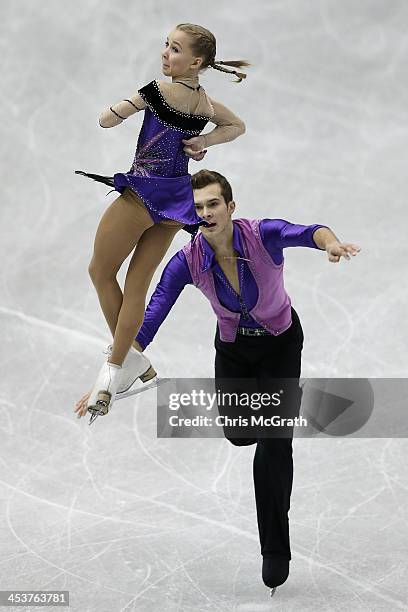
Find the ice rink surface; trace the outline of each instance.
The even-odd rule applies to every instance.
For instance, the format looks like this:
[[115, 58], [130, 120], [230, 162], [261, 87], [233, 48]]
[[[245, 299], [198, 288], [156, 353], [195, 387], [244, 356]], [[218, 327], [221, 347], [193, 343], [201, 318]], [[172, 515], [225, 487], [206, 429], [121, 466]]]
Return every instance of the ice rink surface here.
[[[403, 439], [301, 439], [294, 442], [295, 475], [290, 515], [292, 552], [291, 575], [272, 600], [260, 577], [261, 564], [252, 479], [253, 447], [238, 449], [224, 440], [156, 439], [154, 391], [116, 403], [111, 414], [91, 427], [73, 417], [73, 403], [92, 385], [110, 338], [87, 270], [98, 220], [115, 195], [102, 185], [74, 175], [76, 168], [105, 175], [129, 169], [143, 115], [136, 115], [115, 129], [103, 130], [97, 125], [100, 112], [161, 75], [160, 54], [165, 37], [178, 22], [200, 23], [217, 36], [217, 59], [249, 59], [248, 79], [235, 86], [229, 76], [210, 70], [199, 79], [211, 96], [225, 104], [246, 121], [247, 133], [235, 142], [210, 148], [203, 162], [190, 162], [191, 173], [205, 167], [222, 172], [231, 182], [239, 216], [328, 224], [341, 239], [362, 246], [359, 257], [331, 265], [324, 253], [309, 249], [288, 249], [285, 253], [285, 285], [304, 328], [303, 377], [405, 377], [407, 373], [407, 212], [408, 4], [402, 0], [312, 0], [208, 2], [111, 1], [3, 0], [0, 5], [2, 76], [1, 116], [2, 180], [1, 232], [2, 272], [0, 311], [2, 330], [0, 429], [0, 589], [69, 590], [72, 611], [213, 612], [407, 610], [407, 441]], [[187, 287], [147, 353], [162, 377], [212, 377], [215, 321], [209, 305], [194, 287]], [[178, 233], [165, 261], [190, 238], [185, 232]], [[127, 261], [119, 274], [123, 282]]]

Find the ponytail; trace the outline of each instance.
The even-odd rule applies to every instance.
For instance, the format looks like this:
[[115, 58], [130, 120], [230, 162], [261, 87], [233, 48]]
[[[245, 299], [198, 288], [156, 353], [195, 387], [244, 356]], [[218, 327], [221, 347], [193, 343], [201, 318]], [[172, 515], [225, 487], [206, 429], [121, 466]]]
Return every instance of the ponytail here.
[[235, 70], [229, 70], [226, 68], [221, 67], [224, 66], [231, 66], [240, 68], [244, 66], [248, 66], [252, 65], [245, 60], [237, 60], [225, 61], [217, 60], [219, 61], [214, 60], [209, 66], [217, 70], [227, 73], [233, 74], [239, 78], [232, 82], [238, 83], [242, 81], [242, 80], [246, 78], [247, 74], [242, 72], [238, 72]]

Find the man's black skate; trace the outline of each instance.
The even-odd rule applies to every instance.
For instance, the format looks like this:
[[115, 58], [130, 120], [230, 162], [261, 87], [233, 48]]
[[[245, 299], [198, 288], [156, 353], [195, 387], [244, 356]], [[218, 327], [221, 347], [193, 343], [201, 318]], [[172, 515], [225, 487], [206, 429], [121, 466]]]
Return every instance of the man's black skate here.
[[262, 578], [265, 585], [272, 589], [271, 592], [271, 597], [275, 594], [276, 588], [285, 582], [289, 574], [289, 559], [281, 558], [273, 558], [263, 557], [262, 574]]

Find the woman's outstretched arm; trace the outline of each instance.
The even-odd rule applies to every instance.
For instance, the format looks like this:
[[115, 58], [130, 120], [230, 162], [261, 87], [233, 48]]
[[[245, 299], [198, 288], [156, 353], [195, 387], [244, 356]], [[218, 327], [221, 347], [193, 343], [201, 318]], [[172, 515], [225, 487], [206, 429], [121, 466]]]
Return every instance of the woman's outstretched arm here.
[[104, 128], [114, 127], [122, 123], [124, 119], [126, 119], [137, 112], [146, 108], [146, 104], [138, 92], [103, 111], [99, 118], [99, 125]]

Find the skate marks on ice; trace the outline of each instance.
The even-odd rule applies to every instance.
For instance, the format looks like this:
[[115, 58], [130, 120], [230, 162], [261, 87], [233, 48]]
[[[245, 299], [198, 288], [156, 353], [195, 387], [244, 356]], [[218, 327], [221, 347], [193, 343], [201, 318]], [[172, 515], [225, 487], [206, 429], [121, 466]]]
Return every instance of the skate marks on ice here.
[[[4, 401], [15, 397], [15, 406], [3, 404], [1, 471], [3, 506], [0, 545], [3, 553], [0, 571], [4, 583], [52, 588], [65, 585], [76, 595], [72, 611], [250, 612], [273, 610], [401, 610], [406, 581], [403, 577], [406, 488], [403, 476], [404, 441], [391, 440], [386, 455], [383, 440], [368, 441], [333, 444], [324, 452], [324, 440], [299, 440], [293, 513], [293, 564], [288, 581], [272, 597], [261, 581], [253, 498], [239, 484], [251, 486], [249, 452], [234, 453], [230, 468], [225, 468], [226, 446], [220, 441], [161, 440], [155, 445], [153, 394], [137, 396], [153, 410], [132, 410], [129, 419], [139, 417], [137, 434], [146, 450], [136, 445], [126, 418], [116, 427], [79, 428], [57, 411], [61, 390], [75, 398], [79, 381], [70, 375], [83, 369], [78, 360], [85, 343], [90, 349], [85, 358], [90, 364], [100, 344], [104, 324], [86, 274], [91, 232], [106, 194], [81, 189], [81, 196], [60, 178], [72, 170], [71, 161], [83, 139], [84, 123], [78, 117], [77, 91], [89, 92], [89, 70], [75, 70], [76, 56], [65, 51], [73, 30], [80, 47], [88, 42], [94, 2], [72, 8], [69, 21], [60, 18], [62, 2], [37, 4], [36, 17], [7, 3], [11, 26], [5, 33], [6, 44], [18, 39], [4, 84], [13, 93], [15, 108], [27, 109], [26, 88], [35, 80], [29, 121], [3, 123], [5, 137], [10, 136], [10, 159], [18, 159], [21, 142], [29, 140], [28, 156], [9, 168], [11, 181], [21, 186], [3, 202], [13, 229], [4, 228], [4, 313], [21, 323], [2, 339], [7, 352]], [[239, 194], [238, 216], [259, 217], [269, 215], [305, 223], [322, 222], [360, 239], [371, 253], [351, 269], [322, 264], [319, 253], [287, 250], [287, 279], [307, 333], [304, 376], [403, 376], [407, 352], [402, 329], [407, 294], [404, 285], [404, 219], [405, 95], [407, 79], [405, 66], [407, 5], [403, 2], [295, 2], [239, 3], [235, 11], [220, 2], [213, 20], [215, 32], [234, 54], [242, 26], [250, 43], [241, 42], [257, 64], [241, 100], [217, 72], [205, 77], [209, 93], [224, 90], [236, 113], [245, 112], [245, 94], [258, 101], [263, 112], [253, 116], [244, 139], [212, 151], [213, 168], [233, 179], [232, 189]], [[187, 362], [198, 377], [203, 364], [212, 364], [213, 350], [209, 336], [193, 335], [199, 346], [178, 339], [172, 325], [163, 326], [155, 351], [165, 375], [178, 376]], [[139, 15], [146, 40], [131, 38], [139, 6], [127, 2], [130, 13], [119, 22], [124, 46], [122, 75], [131, 74], [134, 58], [157, 52], [156, 5], [147, 3]], [[213, 330], [206, 305], [194, 297], [194, 312], [186, 299], [172, 312], [174, 327]], [[228, 533], [206, 523], [206, 509], [214, 507], [220, 516], [220, 505], [232, 510], [222, 522], [231, 527], [247, 526], [232, 501], [251, 519], [247, 536], [236, 534], [238, 544], [232, 553]], [[89, 49], [91, 66], [102, 56], [113, 27], [109, 3], [100, 3], [98, 26]], [[207, 541], [212, 558], [202, 565], [190, 549], [191, 536]], [[64, 113], [72, 128], [59, 156], [47, 155], [58, 137]], [[81, 155], [100, 150], [99, 138], [122, 138], [95, 128]], [[144, 493], [144, 501], [135, 499], [123, 508], [108, 487], [121, 487], [125, 500], [133, 488]], [[193, 512], [197, 521], [157, 504], [164, 500]], [[163, 21], [174, 23], [174, 3], [163, 4]], [[62, 79], [65, 96], [49, 97], [54, 80]], [[108, 54], [106, 71], [115, 74], [117, 56]], [[113, 156], [110, 143], [102, 144], [105, 162]], [[229, 505], [220, 493], [228, 481], [231, 492]], [[224, 547], [222, 558], [212, 546], [220, 537]], [[169, 569], [169, 553], [175, 550], [179, 560]], [[89, 117], [98, 111], [98, 101], [90, 100]], [[304, 513], [311, 501], [316, 500], [316, 514]], [[365, 557], [358, 564], [352, 553], [363, 549]], [[141, 82], [151, 67], [141, 61]], [[46, 41], [55, 42], [51, 64]], [[190, 10], [188, 2], [177, 3], [177, 11]], [[228, 23], [230, 33], [223, 38], [222, 23]], [[50, 113], [44, 125], [43, 99]], [[258, 132], [262, 134], [264, 148], [258, 148]], [[377, 282], [386, 277], [386, 292]], [[204, 451], [221, 448], [220, 456]], [[232, 579], [226, 586], [219, 575]], [[337, 530], [330, 522], [342, 520]], [[30, 314], [20, 312], [29, 303]], [[13, 86], [16, 73], [21, 87]], [[21, 163], [26, 174], [21, 182]], [[24, 60], [29, 46], [30, 62]]]

